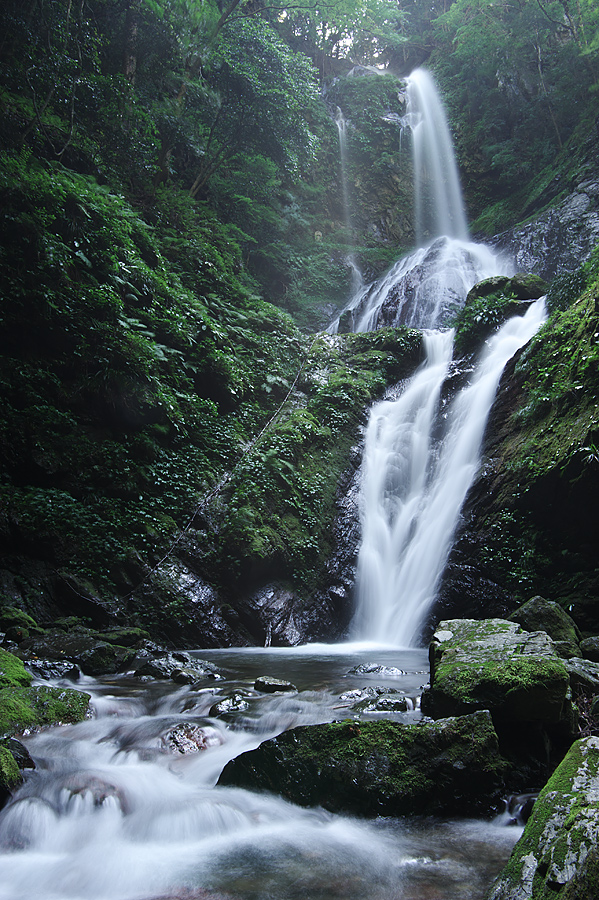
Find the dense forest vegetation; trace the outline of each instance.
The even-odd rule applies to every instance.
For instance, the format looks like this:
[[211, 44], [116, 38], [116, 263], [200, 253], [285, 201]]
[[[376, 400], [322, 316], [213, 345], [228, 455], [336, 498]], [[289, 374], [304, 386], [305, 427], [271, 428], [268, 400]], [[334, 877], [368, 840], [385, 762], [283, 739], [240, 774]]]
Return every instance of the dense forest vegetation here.
[[[434, 69], [449, 107], [468, 202], [477, 230], [491, 236], [559, 198], [593, 161], [599, 69], [599, 9], [593, 0], [443, 0], [339, 0], [335, 3], [185, 0], [8, 0], [2, 5], [0, 51], [0, 278], [1, 292], [0, 531], [3, 547], [0, 587], [4, 606], [25, 608], [43, 624], [70, 613], [99, 625], [131, 619], [172, 640], [267, 640], [258, 591], [271, 583], [300, 597], [313, 624], [321, 615], [324, 564], [332, 552], [335, 496], [366, 407], [388, 384], [408, 374], [419, 360], [420, 336], [407, 330], [335, 338], [317, 333], [347, 298], [351, 285], [350, 247], [365, 277], [375, 277], [413, 243], [411, 165], [402, 123], [405, 107], [402, 77], [422, 63]], [[347, 120], [352, 211], [344, 214], [335, 117], [339, 107]], [[328, 595], [328, 612], [311, 633], [331, 633], [334, 617], [341, 628], [349, 612]], [[578, 294], [591, 277], [578, 274]]]

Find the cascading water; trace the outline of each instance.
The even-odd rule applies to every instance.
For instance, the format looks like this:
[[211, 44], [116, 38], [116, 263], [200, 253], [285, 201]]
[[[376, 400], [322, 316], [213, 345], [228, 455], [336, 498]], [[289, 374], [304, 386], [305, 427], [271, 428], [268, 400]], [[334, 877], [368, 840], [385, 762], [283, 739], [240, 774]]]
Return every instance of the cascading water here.
[[[351, 243], [351, 210], [347, 176], [347, 123], [341, 109], [337, 107], [335, 119], [338, 131], [341, 179], [344, 222], [349, 242]], [[351, 281], [351, 294], [356, 294], [362, 287], [362, 277], [353, 252], [350, 248], [347, 260], [352, 272]]]
[[[424, 334], [426, 361], [398, 398], [374, 406], [367, 431], [363, 465], [362, 514], [362, 540], [358, 558], [356, 590], [358, 601], [352, 629], [355, 638], [407, 646], [418, 640], [447, 559], [463, 502], [476, 473], [484, 429], [505, 362], [536, 332], [544, 317], [544, 303], [539, 302], [522, 318], [512, 319], [490, 340], [470, 383], [455, 399], [446, 416], [440, 405], [441, 390], [451, 364], [453, 332]], [[470, 243], [451, 140], [443, 108], [431, 76], [419, 69], [407, 79], [408, 119], [413, 135], [417, 232], [443, 236], [397, 263], [384, 279], [362, 292], [354, 304], [356, 330], [368, 330], [385, 325], [403, 324], [428, 329], [440, 326], [451, 311], [461, 307], [472, 284], [500, 273], [500, 263], [486, 246]]]
[[[367, 674], [352, 674], [356, 661], [368, 662], [363, 650], [348, 645], [337, 648], [306, 648], [295, 651], [211, 651], [228, 675], [220, 682], [181, 687], [122, 676], [82, 680], [80, 687], [93, 695], [94, 720], [23, 738], [38, 765], [0, 815], [0, 900], [296, 900], [303, 898], [353, 900], [421, 900], [433, 896], [448, 900], [480, 900], [520, 832], [486, 823], [442, 823], [408, 826], [405, 821], [382, 820], [370, 823], [293, 806], [280, 798], [215, 785], [226, 761], [289, 727], [355, 716], [348, 696], [367, 693]], [[512, 321], [495, 337], [469, 388], [454, 401], [442, 442], [437, 439], [442, 388], [451, 360], [451, 333], [426, 334], [427, 360], [399, 397], [374, 407], [365, 452], [364, 537], [360, 558], [360, 603], [354, 627], [359, 638], [399, 645], [413, 641], [430, 604], [465, 493], [473, 475], [485, 420], [503, 364], [533, 333], [543, 313], [538, 304], [524, 319]], [[363, 290], [351, 308], [361, 331], [405, 320], [421, 328], [437, 325], [475, 282], [498, 271], [492, 254], [454, 231], [396, 265], [385, 281]], [[426, 671], [425, 651], [396, 649], [376, 654], [387, 675], [375, 674], [376, 684], [396, 688], [410, 701], [409, 711], [392, 716], [409, 722], [418, 720], [417, 693]], [[255, 677], [264, 671], [296, 681], [300, 691], [290, 696], [265, 696], [254, 689]], [[220, 718], [213, 713], [213, 704], [234, 692], [241, 695], [248, 711]], [[196, 751], [183, 756], [169, 737], [174, 728], [197, 738]], [[430, 105], [410, 109], [416, 131]], [[412, 76], [413, 87], [427, 81]]]
[[[469, 385], [456, 396], [445, 419], [440, 422], [440, 393], [451, 359], [453, 336], [450, 331], [425, 334], [426, 362], [397, 399], [376, 404], [371, 414], [364, 451], [363, 531], [358, 563], [358, 605], [354, 625], [355, 633], [363, 639], [406, 647], [418, 640], [423, 622], [432, 604], [449, 551], [463, 501], [477, 471], [483, 433], [503, 368], [512, 355], [532, 337], [544, 320], [544, 301], [537, 301], [524, 316], [511, 319], [490, 339]], [[439, 442], [432, 436], [440, 424], [445, 427]]]
[[[378, 281], [355, 290], [341, 315], [350, 316], [350, 331], [364, 332], [385, 326], [407, 325], [418, 328], [442, 327], [463, 304], [469, 290], [477, 282], [499, 274], [510, 274], [510, 263], [493, 254], [487, 246], [470, 241], [459, 178], [451, 137], [442, 103], [432, 77], [426, 70], [417, 69], [406, 80], [407, 111], [401, 125], [402, 132], [406, 127], [411, 131], [414, 178], [416, 251], [401, 259]], [[338, 332], [340, 315], [327, 329], [332, 333]]]
[[415, 213], [415, 227], [418, 246], [436, 237], [445, 236], [467, 241], [469, 234], [452, 140], [442, 102], [430, 73], [423, 69], [416, 69], [407, 80], [407, 118], [412, 133], [414, 169]]

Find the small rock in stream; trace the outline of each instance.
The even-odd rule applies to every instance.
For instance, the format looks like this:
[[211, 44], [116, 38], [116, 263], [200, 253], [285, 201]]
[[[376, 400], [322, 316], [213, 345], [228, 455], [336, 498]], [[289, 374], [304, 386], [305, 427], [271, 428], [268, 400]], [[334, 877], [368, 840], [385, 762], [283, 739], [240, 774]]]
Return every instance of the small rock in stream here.
[[398, 668], [390, 666], [386, 666], [374, 663], [365, 663], [356, 666], [349, 670], [348, 674], [353, 675], [376, 675], [384, 677], [398, 677], [407, 674], [406, 672]]
[[263, 693], [288, 692], [297, 690], [296, 686], [287, 681], [267, 676], [261, 676], [256, 679], [254, 685], [255, 689]]
[[197, 753], [210, 747], [217, 746], [223, 743], [223, 737], [217, 729], [209, 726], [202, 726], [191, 723], [181, 723], [168, 731], [162, 738], [162, 742], [168, 751], [182, 754]]

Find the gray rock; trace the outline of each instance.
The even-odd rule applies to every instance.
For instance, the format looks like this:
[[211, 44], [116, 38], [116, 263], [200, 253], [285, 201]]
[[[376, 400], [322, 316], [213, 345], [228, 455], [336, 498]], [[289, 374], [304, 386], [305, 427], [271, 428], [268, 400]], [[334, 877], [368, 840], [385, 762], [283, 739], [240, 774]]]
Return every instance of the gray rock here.
[[500, 619], [475, 620], [469, 619], [440, 622], [430, 646], [431, 679], [430, 688], [422, 694], [422, 711], [435, 718], [468, 713], [478, 709], [490, 709], [496, 721], [557, 723], [567, 719], [569, 712], [569, 678], [565, 662], [557, 656], [553, 643], [545, 632], [524, 632], [519, 624]]
[[580, 650], [582, 657], [594, 662], [599, 662], [599, 636], [593, 636], [585, 639], [580, 642]]
[[560, 605], [537, 595], [520, 607], [509, 617], [510, 621], [518, 622], [525, 630], [532, 631], [546, 631], [556, 644], [556, 653], [565, 658], [576, 657], [580, 655], [579, 641], [580, 633], [574, 621]]
[[514, 260], [518, 270], [534, 272], [549, 282], [557, 275], [577, 269], [591, 253], [599, 240], [599, 184], [594, 180], [588, 180], [579, 184], [572, 194], [559, 204], [543, 212], [534, 219], [495, 238], [493, 242], [496, 249], [507, 252]]
[[209, 715], [215, 717], [222, 716], [226, 716], [233, 713], [242, 712], [246, 711], [250, 705], [247, 699], [241, 693], [233, 693], [233, 694], [218, 701], [210, 708]]
[[582, 658], [571, 658], [566, 661], [566, 666], [570, 676], [570, 680], [573, 688], [582, 688], [594, 693], [599, 693], [599, 664]]
[[192, 723], [180, 723], [172, 728], [162, 736], [162, 744], [168, 752], [184, 754], [196, 753], [223, 743], [223, 738], [220, 732], [214, 727]]
[[586, 894], [576, 890], [576, 882], [580, 885], [588, 871], [589, 853], [595, 853], [599, 839], [599, 737], [590, 737], [575, 743], [541, 792], [522, 836], [514, 848], [510, 860], [488, 895], [488, 900], [553, 900], [558, 896], [572, 900], [589, 900], [596, 895], [597, 882], [586, 886]]
[[256, 690], [264, 693], [287, 692], [297, 691], [297, 688], [290, 682], [268, 676], [261, 676], [256, 679], [254, 686]]

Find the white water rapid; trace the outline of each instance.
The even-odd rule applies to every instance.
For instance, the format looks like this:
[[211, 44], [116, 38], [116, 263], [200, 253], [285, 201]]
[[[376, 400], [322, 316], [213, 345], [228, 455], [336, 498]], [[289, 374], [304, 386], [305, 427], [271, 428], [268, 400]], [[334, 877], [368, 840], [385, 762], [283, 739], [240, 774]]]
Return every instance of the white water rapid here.
[[[390, 685], [413, 697], [422, 682], [427, 657], [423, 650], [378, 655], [377, 660], [389, 667], [386, 674], [350, 674], [356, 663], [370, 661], [360, 650], [315, 648], [308, 651], [225, 650], [204, 652], [226, 677], [185, 687], [124, 676], [82, 680], [79, 687], [92, 693], [94, 718], [75, 726], [57, 728], [23, 738], [38, 766], [0, 814], [0, 900], [306, 900], [398, 900], [424, 900], [432, 896], [448, 900], [480, 900], [521, 831], [481, 822], [438, 822], [434, 828], [389, 819], [368, 822], [315, 809], [302, 809], [278, 797], [215, 784], [226, 761], [293, 726], [345, 718], [367, 683]], [[266, 695], [253, 688], [256, 676], [265, 672], [293, 679], [299, 690], [291, 694]], [[210, 713], [211, 706], [234, 692], [243, 697], [247, 710], [219, 717]], [[179, 737], [196, 738], [196, 750], [184, 755], [172, 737], [174, 728]], [[394, 717], [414, 722], [420, 714], [415, 711]]]
[[545, 318], [544, 300], [536, 301], [523, 317], [512, 318], [490, 339], [468, 385], [457, 394], [447, 413], [440, 402], [441, 390], [451, 362], [453, 335], [451, 331], [425, 334], [426, 361], [397, 399], [384, 401], [373, 407], [367, 431], [363, 463], [362, 518], [362, 541], [358, 561], [358, 605], [354, 625], [355, 634], [366, 640], [406, 647], [417, 641], [425, 618], [435, 598], [435, 592], [447, 558], [463, 502], [476, 473], [485, 426], [505, 364], [535, 333]]

